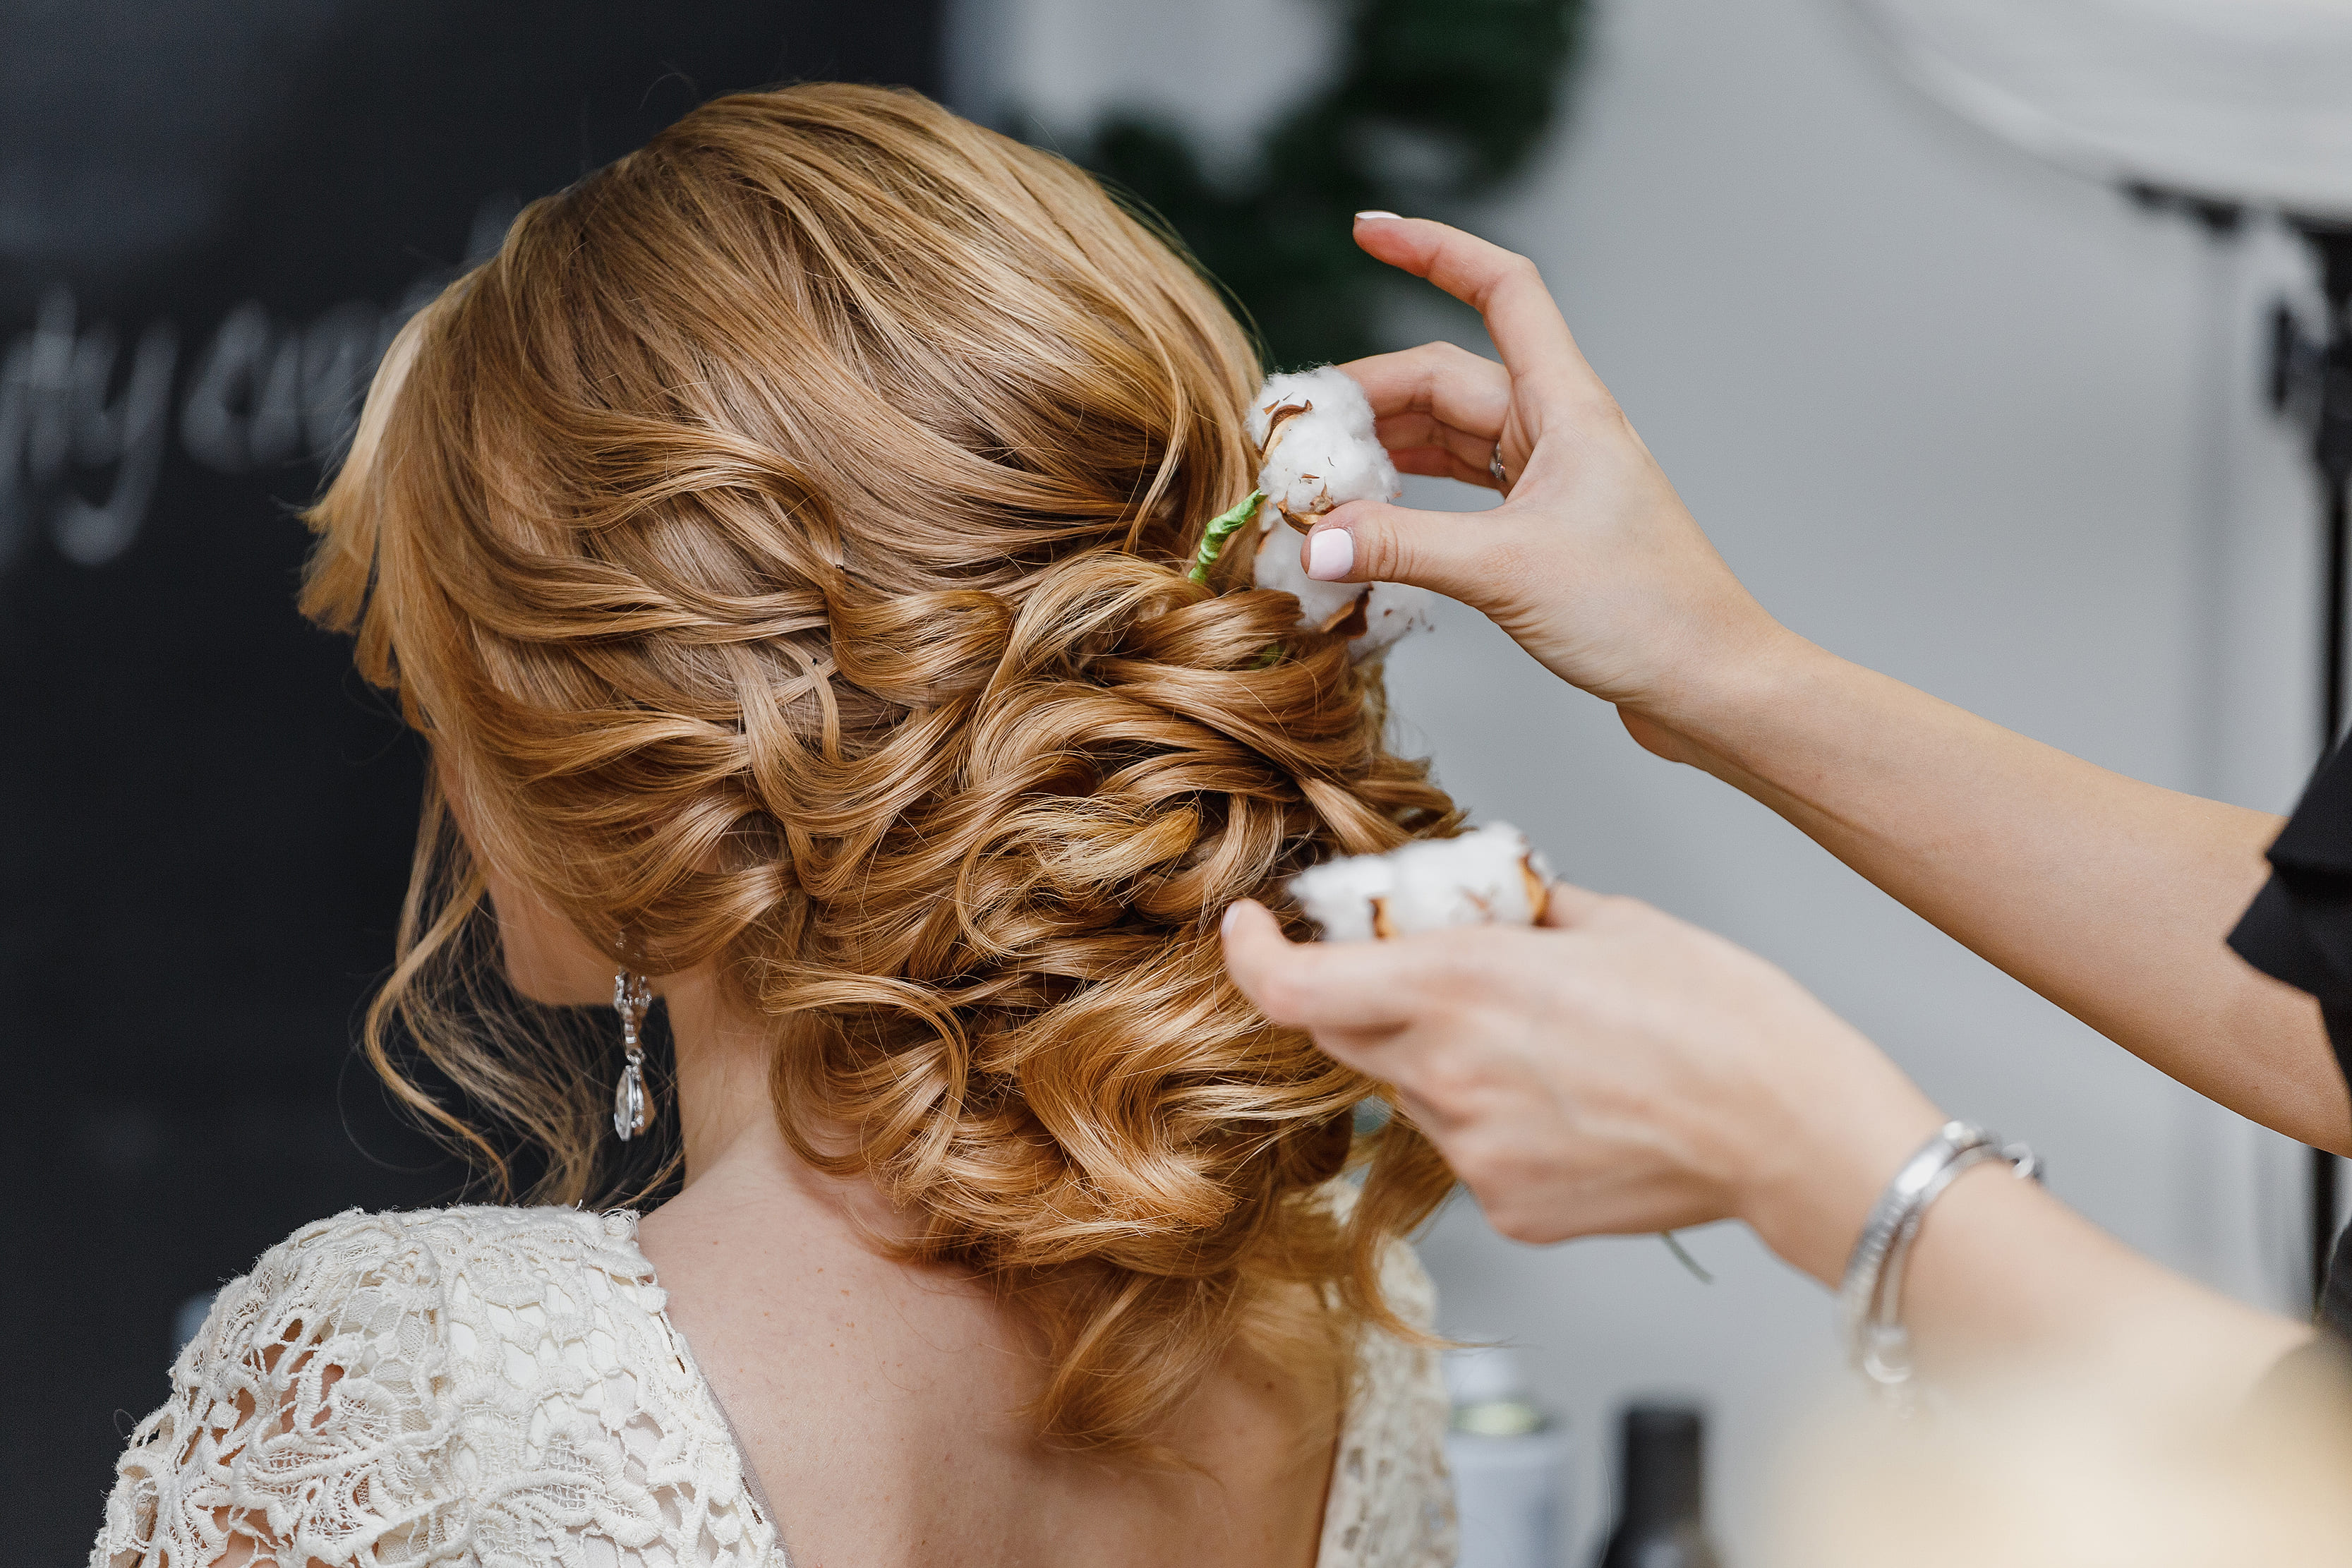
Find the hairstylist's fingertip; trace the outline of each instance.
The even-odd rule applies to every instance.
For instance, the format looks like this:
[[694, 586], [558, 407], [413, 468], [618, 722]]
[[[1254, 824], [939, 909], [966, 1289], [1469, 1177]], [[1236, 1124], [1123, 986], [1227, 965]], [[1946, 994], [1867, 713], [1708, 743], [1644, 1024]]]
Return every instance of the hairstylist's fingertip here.
[[1309, 578], [1318, 581], [1338, 581], [1348, 576], [1354, 565], [1355, 552], [1351, 532], [1343, 528], [1326, 528], [1314, 532], [1307, 542], [1307, 571]]
[[1353, 216], [1356, 222], [1378, 221], [1381, 220], [1402, 221], [1402, 215], [1390, 211], [1379, 209], [1368, 209], [1356, 212]]
[[1222, 936], [1230, 937], [1244, 916], [1244, 909], [1253, 905], [1255, 900], [1244, 899], [1235, 900], [1227, 906], [1220, 919], [1220, 931]]

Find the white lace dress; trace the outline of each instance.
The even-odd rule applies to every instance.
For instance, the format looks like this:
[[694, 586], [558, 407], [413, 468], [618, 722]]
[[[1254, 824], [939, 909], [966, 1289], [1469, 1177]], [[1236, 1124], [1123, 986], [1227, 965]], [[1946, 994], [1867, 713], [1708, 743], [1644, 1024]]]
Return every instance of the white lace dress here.
[[[461, 1207], [404, 1214], [347, 1213], [301, 1229], [226, 1288], [173, 1370], [173, 1394], [131, 1437], [90, 1561], [92, 1568], [206, 1568], [229, 1547], [260, 1537], [288, 1568], [384, 1568], [432, 1564], [518, 1568], [786, 1568], [776, 1520], [740, 1457], [726, 1418], [664, 1310], [665, 1295], [635, 1241], [635, 1215], [552, 1208]], [[1441, 1448], [1446, 1407], [1432, 1352], [1370, 1332], [1364, 1339], [1328, 1500], [1318, 1568], [1445, 1568], [1454, 1562], [1454, 1514]], [[1432, 1289], [1409, 1250], [1396, 1247], [1387, 1269], [1391, 1298], [1408, 1318], [1430, 1321]]]

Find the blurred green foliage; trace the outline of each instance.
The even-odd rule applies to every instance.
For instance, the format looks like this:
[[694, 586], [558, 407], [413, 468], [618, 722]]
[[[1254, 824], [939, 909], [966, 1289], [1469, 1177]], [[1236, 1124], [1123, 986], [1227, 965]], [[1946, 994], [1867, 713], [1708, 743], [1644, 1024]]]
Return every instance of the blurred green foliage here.
[[1125, 196], [1162, 218], [1238, 302], [1261, 336], [1270, 364], [1293, 367], [1353, 358], [1382, 348], [1375, 331], [1381, 294], [1394, 277], [1351, 243], [1351, 214], [1368, 208], [1437, 217], [1504, 183], [1528, 162], [1563, 107], [1587, 19], [1585, 0], [1326, 0], [1339, 11], [1337, 68], [1325, 83], [1272, 119], [1241, 170], [1212, 174], [1184, 130], [1145, 115], [1114, 113], [1097, 127], [1080, 158]]

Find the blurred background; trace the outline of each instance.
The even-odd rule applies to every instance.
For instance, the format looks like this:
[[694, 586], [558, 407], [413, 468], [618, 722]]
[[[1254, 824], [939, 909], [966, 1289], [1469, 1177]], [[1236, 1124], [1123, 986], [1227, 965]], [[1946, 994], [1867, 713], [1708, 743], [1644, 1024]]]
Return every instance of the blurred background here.
[[[2108, 767], [2264, 809], [2285, 810], [2314, 756], [2321, 545], [2302, 433], [2263, 407], [2272, 300], [2319, 315], [2303, 247], [2258, 216], [2222, 232], [2036, 163], [1964, 125], [1904, 83], [1877, 33], [1838, 0], [989, 0], [457, 5], [438, 0], [24, 0], [0, 10], [0, 1037], [15, 1190], [1, 1236], [15, 1282], [0, 1301], [15, 1419], [0, 1426], [0, 1563], [78, 1561], [129, 1426], [163, 1398], [178, 1311], [301, 1222], [343, 1208], [446, 1202], [462, 1173], [397, 1123], [350, 1048], [359, 1008], [388, 959], [414, 821], [420, 755], [331, 640], [294, 616], [302, 503], [345, 434], [375, 354], [419, 297], [497, 241], [516, 206], [623, 153], [704, 96], [793, 77], [902, 82], [1103, 170], [1165, 215], [1254, 313], [1276, 361], [1293, 365], [1444, 337], [1491, 353], [1474, 317], [1354, 258], [1345, 214], [1370, 205], [1459, 221], [1538, 258], [1588, 353], [1736, 569], [1781, 619], [1830, 647]], [[2307, 1296], [2304, 1154], [2166, 1081], [1908, 916], [1752, 802], [1634, 748], [1608, 710], [1558, 685], [1475, 616], [1450, 609], [1389, 667], [1403, 735], [1476, 815], [1525, 826], [1566, 876], [1650, 900], [1772, 957], [1887, 1047], [1947, 1109], [2035, 1144], [2059, 1193], [2135, 1247], [2249, 1300], [2285, 1309]], [[1425, 1241], [1448, 1331], [1517, 1346], [1529, 1396], [1567, 1436], [1559, 1561], [1581, 1561], [1605, 1523], [1611, 1413], [1630, 1396], [1694, 1396], [1709, 1410], [1713, 1529], [1734, 1563], [1756, 1534], [1780, 1434], [1839, 1378], [1828, 1300], [1733, 1226], [1686, 1235], [1704, 1284], [1648, 1237], [1529, 1250], [1501, 1242], [1459, 1201]], [[1484, 497], [1425, 483], [1418, 504], [1474, 509]]]

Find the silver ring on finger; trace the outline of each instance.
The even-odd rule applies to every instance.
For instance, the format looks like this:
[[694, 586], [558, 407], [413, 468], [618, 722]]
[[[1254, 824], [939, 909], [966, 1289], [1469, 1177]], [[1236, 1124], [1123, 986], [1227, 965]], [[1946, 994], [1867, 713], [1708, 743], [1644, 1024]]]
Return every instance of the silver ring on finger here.
[[1500, 446], [1497, 442], [1490, 456], [1487, 469], [1497, 489], [1507, 492], [1510, 485], [1506, 473]]

